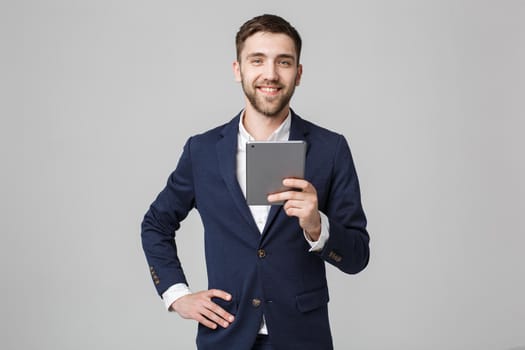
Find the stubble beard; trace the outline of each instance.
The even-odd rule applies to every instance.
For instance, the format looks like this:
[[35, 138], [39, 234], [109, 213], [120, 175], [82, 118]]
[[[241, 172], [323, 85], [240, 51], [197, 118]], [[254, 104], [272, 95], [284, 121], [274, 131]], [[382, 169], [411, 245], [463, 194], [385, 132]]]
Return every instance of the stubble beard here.
[[241, 82], [242, 88], [246, 97], [254, 109], [258, 112], [270, 118], [275, 118], [281, 116], [281, 113], [287, 108], [295, 90], [295, 84], [290, 89], [286, 91], [285, 86], [275, 81], [268, 81], [264, 83], [266, 84], [279, 87], [285, 93], [279, 96], [271, 97], [262, 96], [257, 94], [257, 88], [253, 85], [251, 85], [243, 79], [241, 74]]

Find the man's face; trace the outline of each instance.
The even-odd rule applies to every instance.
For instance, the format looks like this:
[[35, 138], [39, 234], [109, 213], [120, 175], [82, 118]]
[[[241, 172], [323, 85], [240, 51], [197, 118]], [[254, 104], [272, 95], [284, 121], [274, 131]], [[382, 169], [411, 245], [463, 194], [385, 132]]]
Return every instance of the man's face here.
[[302, 66], [297, 63], [297, 54], [293, 40], [288, 35], [264, 32], [258, 32], [247, 39], [240, 54], [240, 61], [234, 62], [234, 73], [237, 81], [241, 83], [248, 103], [258, 112], [268, 117], [279, 117], [288, 106], [295, 89], [299, 84], [302, 71]]

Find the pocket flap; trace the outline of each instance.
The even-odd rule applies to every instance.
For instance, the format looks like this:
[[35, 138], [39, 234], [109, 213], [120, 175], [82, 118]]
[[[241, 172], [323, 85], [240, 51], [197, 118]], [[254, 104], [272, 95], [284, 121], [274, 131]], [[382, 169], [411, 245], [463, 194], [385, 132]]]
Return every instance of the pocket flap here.
[[326, 305], [329, 301], [329, 296], [328, 289], [325, 285], [323, 288], [301, 294], [296, 296], [298, 309], [302, 312], [306, 312], [311, 311], [318, 308]]

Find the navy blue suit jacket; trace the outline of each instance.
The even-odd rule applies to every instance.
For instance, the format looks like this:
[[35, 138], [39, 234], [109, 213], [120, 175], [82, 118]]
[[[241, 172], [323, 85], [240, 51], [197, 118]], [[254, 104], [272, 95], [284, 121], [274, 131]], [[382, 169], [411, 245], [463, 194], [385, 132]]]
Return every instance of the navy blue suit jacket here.
[[259, 233], [236, 177], [236, 161], [239, 114], [228, 123], [188, 140], [175, 171], [170, 176], [166, 186], [152, 204], [142, 223], [142, 242], [153, 280], [160, 295], [173, 284], [187, 282], [178, 257], [174, 236], [181, 222], [192, 208], [197, 208], [204, 226], [205, 250], [209, 288], [216, 288], [229, 292], [233, 297], [231, 301], [213, 300], [236, 317], [228, 328], [209, 329], [199, 324], [197, 343], [199, 349], [228, 350], [251, 349], [264, 315], [271, 339], [276, 349], [332, 349], [327, 306], [329, 299], [325, 270], [325, 262], [332, 264], [344, 272], [354, 274], [365, 268], [369, 259], [369, 238], [366, 228], [366, 219], [361, 204], [358, 180], [349, 148], [344, 137], [306, 121], [292, 112], [290, 140], [306, 140], [307, 146], [305, 177], [317, 190], [319, 210], [329, 218], [330, 236], [321, 252], [310, 252], [297, 218], [287, 216], [279, 205], [272, 206], [263, 233]]

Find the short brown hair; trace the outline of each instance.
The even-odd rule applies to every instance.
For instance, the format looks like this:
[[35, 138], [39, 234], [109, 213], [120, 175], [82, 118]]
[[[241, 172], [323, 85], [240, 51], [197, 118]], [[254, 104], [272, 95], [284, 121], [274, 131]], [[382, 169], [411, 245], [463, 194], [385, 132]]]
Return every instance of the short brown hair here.
[[253, 18], [242, 25], [239, 30], [236, 36], [236, 47], [237, 59], [240, 63], [240, 54], [243, 48], [245, 41], [251, 36], [259, 32], [278, 33], [284, 34], [290, 37], [294, 42], [297, 53], [297, 65], [299, 61], [302, 43], [301, 37], [295, 28], [286, 20], [276, 15], [265, 14]]

